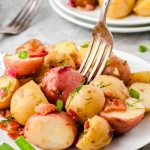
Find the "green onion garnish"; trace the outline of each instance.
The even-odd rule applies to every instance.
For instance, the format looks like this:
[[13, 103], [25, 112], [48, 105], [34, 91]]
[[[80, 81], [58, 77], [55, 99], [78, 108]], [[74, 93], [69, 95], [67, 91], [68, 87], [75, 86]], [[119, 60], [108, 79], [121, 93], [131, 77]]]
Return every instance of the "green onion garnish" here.
[[63, 101], [59, 99], [58, 99], [56, 103], [56, 105], [58, 112], [61, 112], [63, 108]]
[[87, 42], [86, 42], [82, 45], [80, 46], [83, 48], [88, 48], [88, 47], [90, 43], [90, 41], [89, 41]]
[[139, 51], [143, 53], [149, 50], [148, 49], [145, 45], [140, 45], [139, 47]]
[[21, 150], [35, 150], [35, 148], [28, 142], [27, 142], [23, 136], [18, 137], [15, 141], [15, 142], [19, 147]]
[[4, 143], [0, 145], [0, 150], [14, 150], [11, 146], [5, 143]]
[[18, 58], [25, 59], [29, 56], [28, 55], [27, 51], [20, 51], [18, 54]]
[[137, 99], [141, 98], [140, 97], [139, 91], [138, 93], [135, 89], [131, 88], [129, 92], [131, 96], [132, 97]]

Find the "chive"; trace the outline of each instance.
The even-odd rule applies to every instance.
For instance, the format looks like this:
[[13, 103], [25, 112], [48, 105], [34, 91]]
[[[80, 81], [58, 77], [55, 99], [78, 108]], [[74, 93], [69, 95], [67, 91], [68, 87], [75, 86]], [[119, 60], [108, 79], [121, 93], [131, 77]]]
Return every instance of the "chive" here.
[[131, 96], [132, 97], [137, 99], [141, 98], [140, 97], [139, 91], [138, 93], [135, 89], [131, 88], [129, 92]]
[[82, 46], [81, 44], [81, 48], [88, 48], [88, 47], [90, 43], [90, 41], [87, 41], [89, 42], [85, 42]]
[[59, 99], [58, 99], [56, 103], [56, 105], [58, 112], [61, 112], [63, 108], [63, 101]]
[[0, 150], [14, 150], [11, 146], [5, 143], [4, 143], [0, 145]]
[[140, 45], [139, 47], [139, 51], [142, 53], [143, 53], [149, 50], [148, 49], [145, 45], [144, 45]]
[[28, 142], [27, 142], [23, 136], [18, 137], [15, 141], [15, 142], [21, 150], [35, 150], [35, 148]]
[[28, 55], [27, 51], [20, 51], [18, 55], [18, 58], [25, 59], [29, 56]]

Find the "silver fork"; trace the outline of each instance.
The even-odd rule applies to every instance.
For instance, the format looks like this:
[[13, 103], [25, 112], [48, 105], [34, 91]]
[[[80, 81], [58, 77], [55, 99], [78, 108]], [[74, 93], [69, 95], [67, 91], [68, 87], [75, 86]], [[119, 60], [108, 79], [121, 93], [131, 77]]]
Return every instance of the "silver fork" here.
[[7, 34], [18, 34], [26, 29], [29, 25], [32, 20], [33, 17], [37, 11], [41, 3], [41, 0], [28, 0], [27, 2], [17, 15], [7, 26], [0, 28], [0, 33]]
[[103, 3], [103, 5], [101, 9], [100, 16], [98, 24], [94, 26], [92, 37], [93, 35], [93, 39], [92, 39], [88, 50], [87, 51], [83, 61], [80, 68], [79, 67], [79, 71], [86, 79], [86, 83], [88, 83], [94, 78], [100, 75], [103, 71], [105, 67], [105, 65], [112, 51], [113, 45], [113, 39], [112, 35], [109, 30], [106, 24], [106, 16], [111, 0], [104, 0]]

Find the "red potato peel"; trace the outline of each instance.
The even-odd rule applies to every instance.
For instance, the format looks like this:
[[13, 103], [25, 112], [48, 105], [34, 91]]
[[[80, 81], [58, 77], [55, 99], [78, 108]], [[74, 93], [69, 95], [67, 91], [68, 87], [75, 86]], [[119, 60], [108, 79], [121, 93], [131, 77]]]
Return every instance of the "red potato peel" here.
[[15, 72], [17, 76], [24, 76], [31, 75], [35, 73], [39, 70], [43, 63], [44, 59], [43, 57], [31, 58], [22, 59], [18, 58], [18, 55], [14, 55], [12, 56], [5, 56], [4, 59], [4, 63], [6, 67], [7, 68]]

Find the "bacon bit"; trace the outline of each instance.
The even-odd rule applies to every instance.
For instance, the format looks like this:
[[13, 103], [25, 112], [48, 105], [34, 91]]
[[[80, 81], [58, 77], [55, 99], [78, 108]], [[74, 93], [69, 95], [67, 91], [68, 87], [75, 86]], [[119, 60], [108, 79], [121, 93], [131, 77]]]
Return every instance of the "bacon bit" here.
[[72, 68], [72, 66], [68, 65], [70, 66], [65, 66], [60, 68], [58, 72], [58, 73], [62, 73], [66, 71], [70, 71]]
[[106, 92], [105, 95], [105, 97], [110, 98], [115, 98], [117, 96], [112, 92]]
[[30, 58], [39, 57], [44, 57], [49, 53], [44, 49], [40, 50], [42, 51], [37, 51], [30, 54], [29, 55], [28, 57]]
[[90, 126], [88, 121], [87, 120], [84, 124], [84, 132], [87, 132]]
[[69, 5], [72, 7], [76, 7], [75, 2], [75, 0], [69, 0]]
[[106, 99], [105, 108], [104, 107], [104, 112], [117, 111], [126, 111], [127, 109], [127, 107], [124, 101], [119, 99], [113, 99], [112, 101], [108, 99]]
[[74, 119], [76, 121], [78, 121], [78, 115], [71, 109], [68, 110], [68, 115]]
[[17, 76], [17, 73], [13, 70], [9, 68], [8, 68], [6, 72], [6, 74], [14, 78], [18, 77]]
[[55, 105], [47, 103], [47, 104], [42, 103], [40, 104], [35, 108], [35, 112], [40, 115], [45, 116], [50, 113], [55, 112], [56, 112], [57, 108]]

